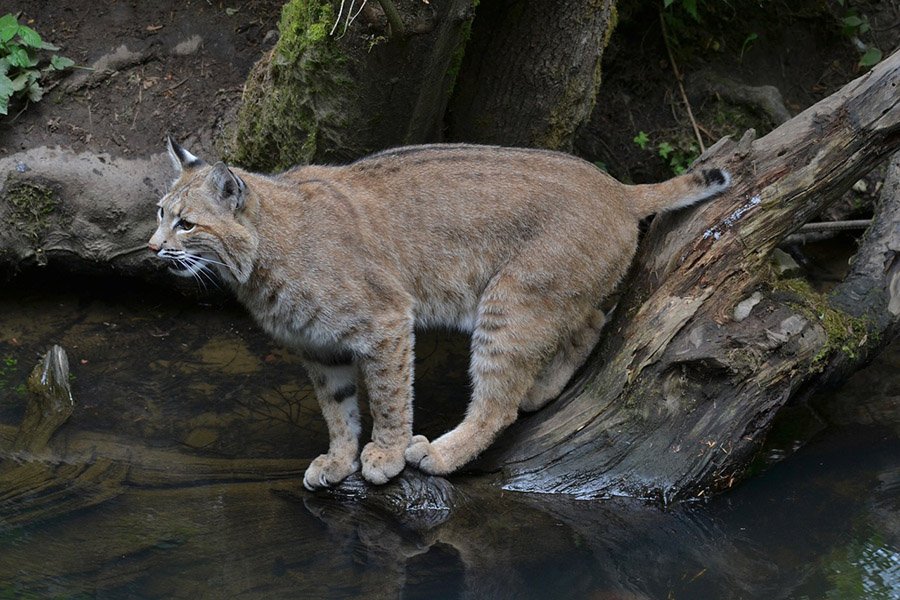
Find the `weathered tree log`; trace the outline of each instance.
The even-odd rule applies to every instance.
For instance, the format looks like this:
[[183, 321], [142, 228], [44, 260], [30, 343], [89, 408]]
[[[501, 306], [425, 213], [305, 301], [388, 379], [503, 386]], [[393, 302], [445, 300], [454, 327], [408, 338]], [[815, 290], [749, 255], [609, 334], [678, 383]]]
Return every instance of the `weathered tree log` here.
[[146, 159], [129, 160], [102, 154], [76, 154], [63, 149], [40, 147], [0, 159], [0, 264], [0, 273], [50, 263], [75, 269], [158, 278], [164, 271], [147, 250], [147, 242], [155, 226], [153, 212], [155, 203], [162, 195], [171, 176], [170, 161], [162, 154]]
[[560, 400], [535, 416], [520, 420], [479, 466], [500, 471], [497, 480], [508, 489], [584, 495], [624, 494], [670, 500], [705, 495], [728, 487], [737, 481], [762, 440], [775, 413], [789, 398], [827, 372], [846, 374], [843, 364], [852, 369], [889, 337], [897, 320], [897, 184], [888, 182], [880, 210], [861, 247], [853, 274], [829, 299], [809, 291], [809, 285], [771, 282], [767, 262], [774, 247], [900, 144], [900, 53], [896, 53], [869, 72], [757, 141], [746, 135], [740, 143], [720, 142], [700, 160], [731, 169], [736, 184], [725, 196], [698, 209], [656, 220], [644, 241], [606, 334], [583, 373]]
[[30, 394], [30, 401], [27, 405], [25, 414], [12, 443], [10, 450], [14, 453], [36, 454], [45, 450], [50, 439], [56, 431], [71, 415], [74, 409], [74, 403], [68, 378], [69, 374], [68, 358], [64, 350], [56, 344], [45, 355], [43, 359], [33, 370], [28, 379], [27, 389]]
[[450, 108], [449, 139], [459, 141], [571, 150], [576, 128], [589, 118], [600, 83], [601, 58], [615, 23], [612, 0], [566, 0], [559, 2], [485, 2], [479, 6]]

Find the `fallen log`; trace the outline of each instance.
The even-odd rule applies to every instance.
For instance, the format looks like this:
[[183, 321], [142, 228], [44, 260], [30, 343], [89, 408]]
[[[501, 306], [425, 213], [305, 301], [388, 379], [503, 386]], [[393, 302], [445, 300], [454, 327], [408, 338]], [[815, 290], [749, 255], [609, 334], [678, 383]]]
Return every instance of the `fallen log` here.
[[897, 204], [896, 168], [884, 189], [879, 210], [862, 243], [849, 278], [830, 295], [816, 294], [805, 280], [776, 281], [772, 276], [768, 257], [784, 237], [798, 229], [900, 145], [900, 53], [895, 53], [869, 72], [760, 139], [747, 135], [740, 142], [722, 141], [708, 151], [699, 162], [730, 168], [735, 184], [725, 196], [698, 209], [655, 220], [642, 245], [606, 334], [581, 374], [557, 402], [533, 417], [521, 419], [477, 466], [497, 472], [496, 481], [506, 489], [574, 494], [583, 497], [623, 494], [669, 501], [704, 496], [725, 489], [737, 482], [762, 442], [776, 412], [792, 397], [826, 383], [833, 385], [873, 355], [895, 333], [898, 316]]

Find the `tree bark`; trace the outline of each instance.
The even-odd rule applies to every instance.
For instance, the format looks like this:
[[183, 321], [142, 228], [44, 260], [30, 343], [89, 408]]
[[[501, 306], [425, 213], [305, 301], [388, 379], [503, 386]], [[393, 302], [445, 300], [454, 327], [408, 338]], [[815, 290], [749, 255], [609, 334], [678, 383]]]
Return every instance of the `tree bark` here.
[[359, 9], [353, 1], [293, 0], [285, 5], [280, 25], [281, 36], [275, 48], [254, 67], [247, 82], [230, 149], [230, 159], [247, 168], [267, 172], [307, 163], [342, 163], [386, 147], [430, 141], [438, 137], [472, 16], [472, 0], [434, 0], [428, 4], [415, 0], [394, 0], [380, 3], [387, 11], [370, 1], [351, 24], [347, 22]]
[[602, 54], [615, 24], [614, 0], [565, 0], [558, 3], [505, 1], [480, 4], [450, 109], [449, 138], [456, 141], [571, 150], [576, 128], [589, 118], [600, 83]]
[[737, 481], [760, 445], [775, 413], [790, 397], [833, 372], [832, 382], [856, 367], [894, 333], [898, 316], [898, 194], [895, 180], [886, 185], [882, 205], [862, 245], [851, 276], [828, 297], [817, 295], [801, 282], [774, 282], [769, 274], [769, 255], [782, 238], [802, 225], [900, 144], [900, 53], [893, 54], [873, 70], [758, 140], [724, 141], [711, 148], [700, 162], [729, 168], [736, 183], [723, 197], [702, 207], [655, 220], [642, 245], [605, 336], [582, 373], [560, 400], [535, 416], [521, 419], [481, 463], [482, 468], [499, 470], [498, 481], [507, 489], [575, 494], [588, 497], [618, 494], [673, 500], [705, 495], [728, 487]]

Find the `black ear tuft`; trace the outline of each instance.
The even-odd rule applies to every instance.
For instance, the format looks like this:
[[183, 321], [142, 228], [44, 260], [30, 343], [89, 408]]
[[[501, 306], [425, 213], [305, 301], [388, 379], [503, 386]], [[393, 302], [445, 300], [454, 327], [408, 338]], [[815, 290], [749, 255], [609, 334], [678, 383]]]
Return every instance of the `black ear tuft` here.
[[168, 154], [178, 174], [180, 174], [184, 169], [188, 169], [203, 165], [204, 161], [191, 153], [181, 146], [169, 135], [166, 136]]
[[246, 187], [242, 179], [233, 172], [222, 162], [217, 162], [210, 173], [209, 180], [217, 200], [226, 206], [232, 211], [237, 212], [243, 208], [245, 199], [245, 191]]

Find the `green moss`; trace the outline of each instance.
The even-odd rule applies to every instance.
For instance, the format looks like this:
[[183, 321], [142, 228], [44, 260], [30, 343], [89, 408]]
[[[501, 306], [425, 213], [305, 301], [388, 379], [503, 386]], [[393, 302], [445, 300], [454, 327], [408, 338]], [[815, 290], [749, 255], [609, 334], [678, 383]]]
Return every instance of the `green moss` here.
[[855, 359], [860, 348], [868, 342], [869, 331], [867, 319], [863, 317], [855, 317], [835, 308], [829, 303], [827, 295], [815, 291], [806, 280], [797, 278], [772, 281], [772, 288], [776, 291], [788, 292], [789, 302], [808, 317], [821, 325], [827, 337], [827, 341], [812, 360], [811, 367], [812, 371], [821, 371], [825, 365], [825, 360], [835, 352], [842, 352]]
[[292, 0], [284, 6], [279, 24], [281, 36], [272, 52], [255, 65], [248, 79], [232, 145], [227, 151], [227, 159], [254, 170], [267, 171], [281, 170], [297, 164], [308, 163], [321, 154], [323, 144], [338, 147], [341, 143], [339, 132], [345, 121], [343, 101], [350, 91], [350, 78], [346, 71], [346, 59], [334, 38], [328, 35], [336, 17], [330, 3], [317, 0]]
[[4, 200], [10, 210], [6, 218], [6, 225], [16, 231], [23, 232], [32, 244], [37, 244], [49, 225], [49, 216], [54, 213], [59, 203], [52, 190], [48, 187], [32, 181], [16, 181], [9, 177], [7, 182]]

